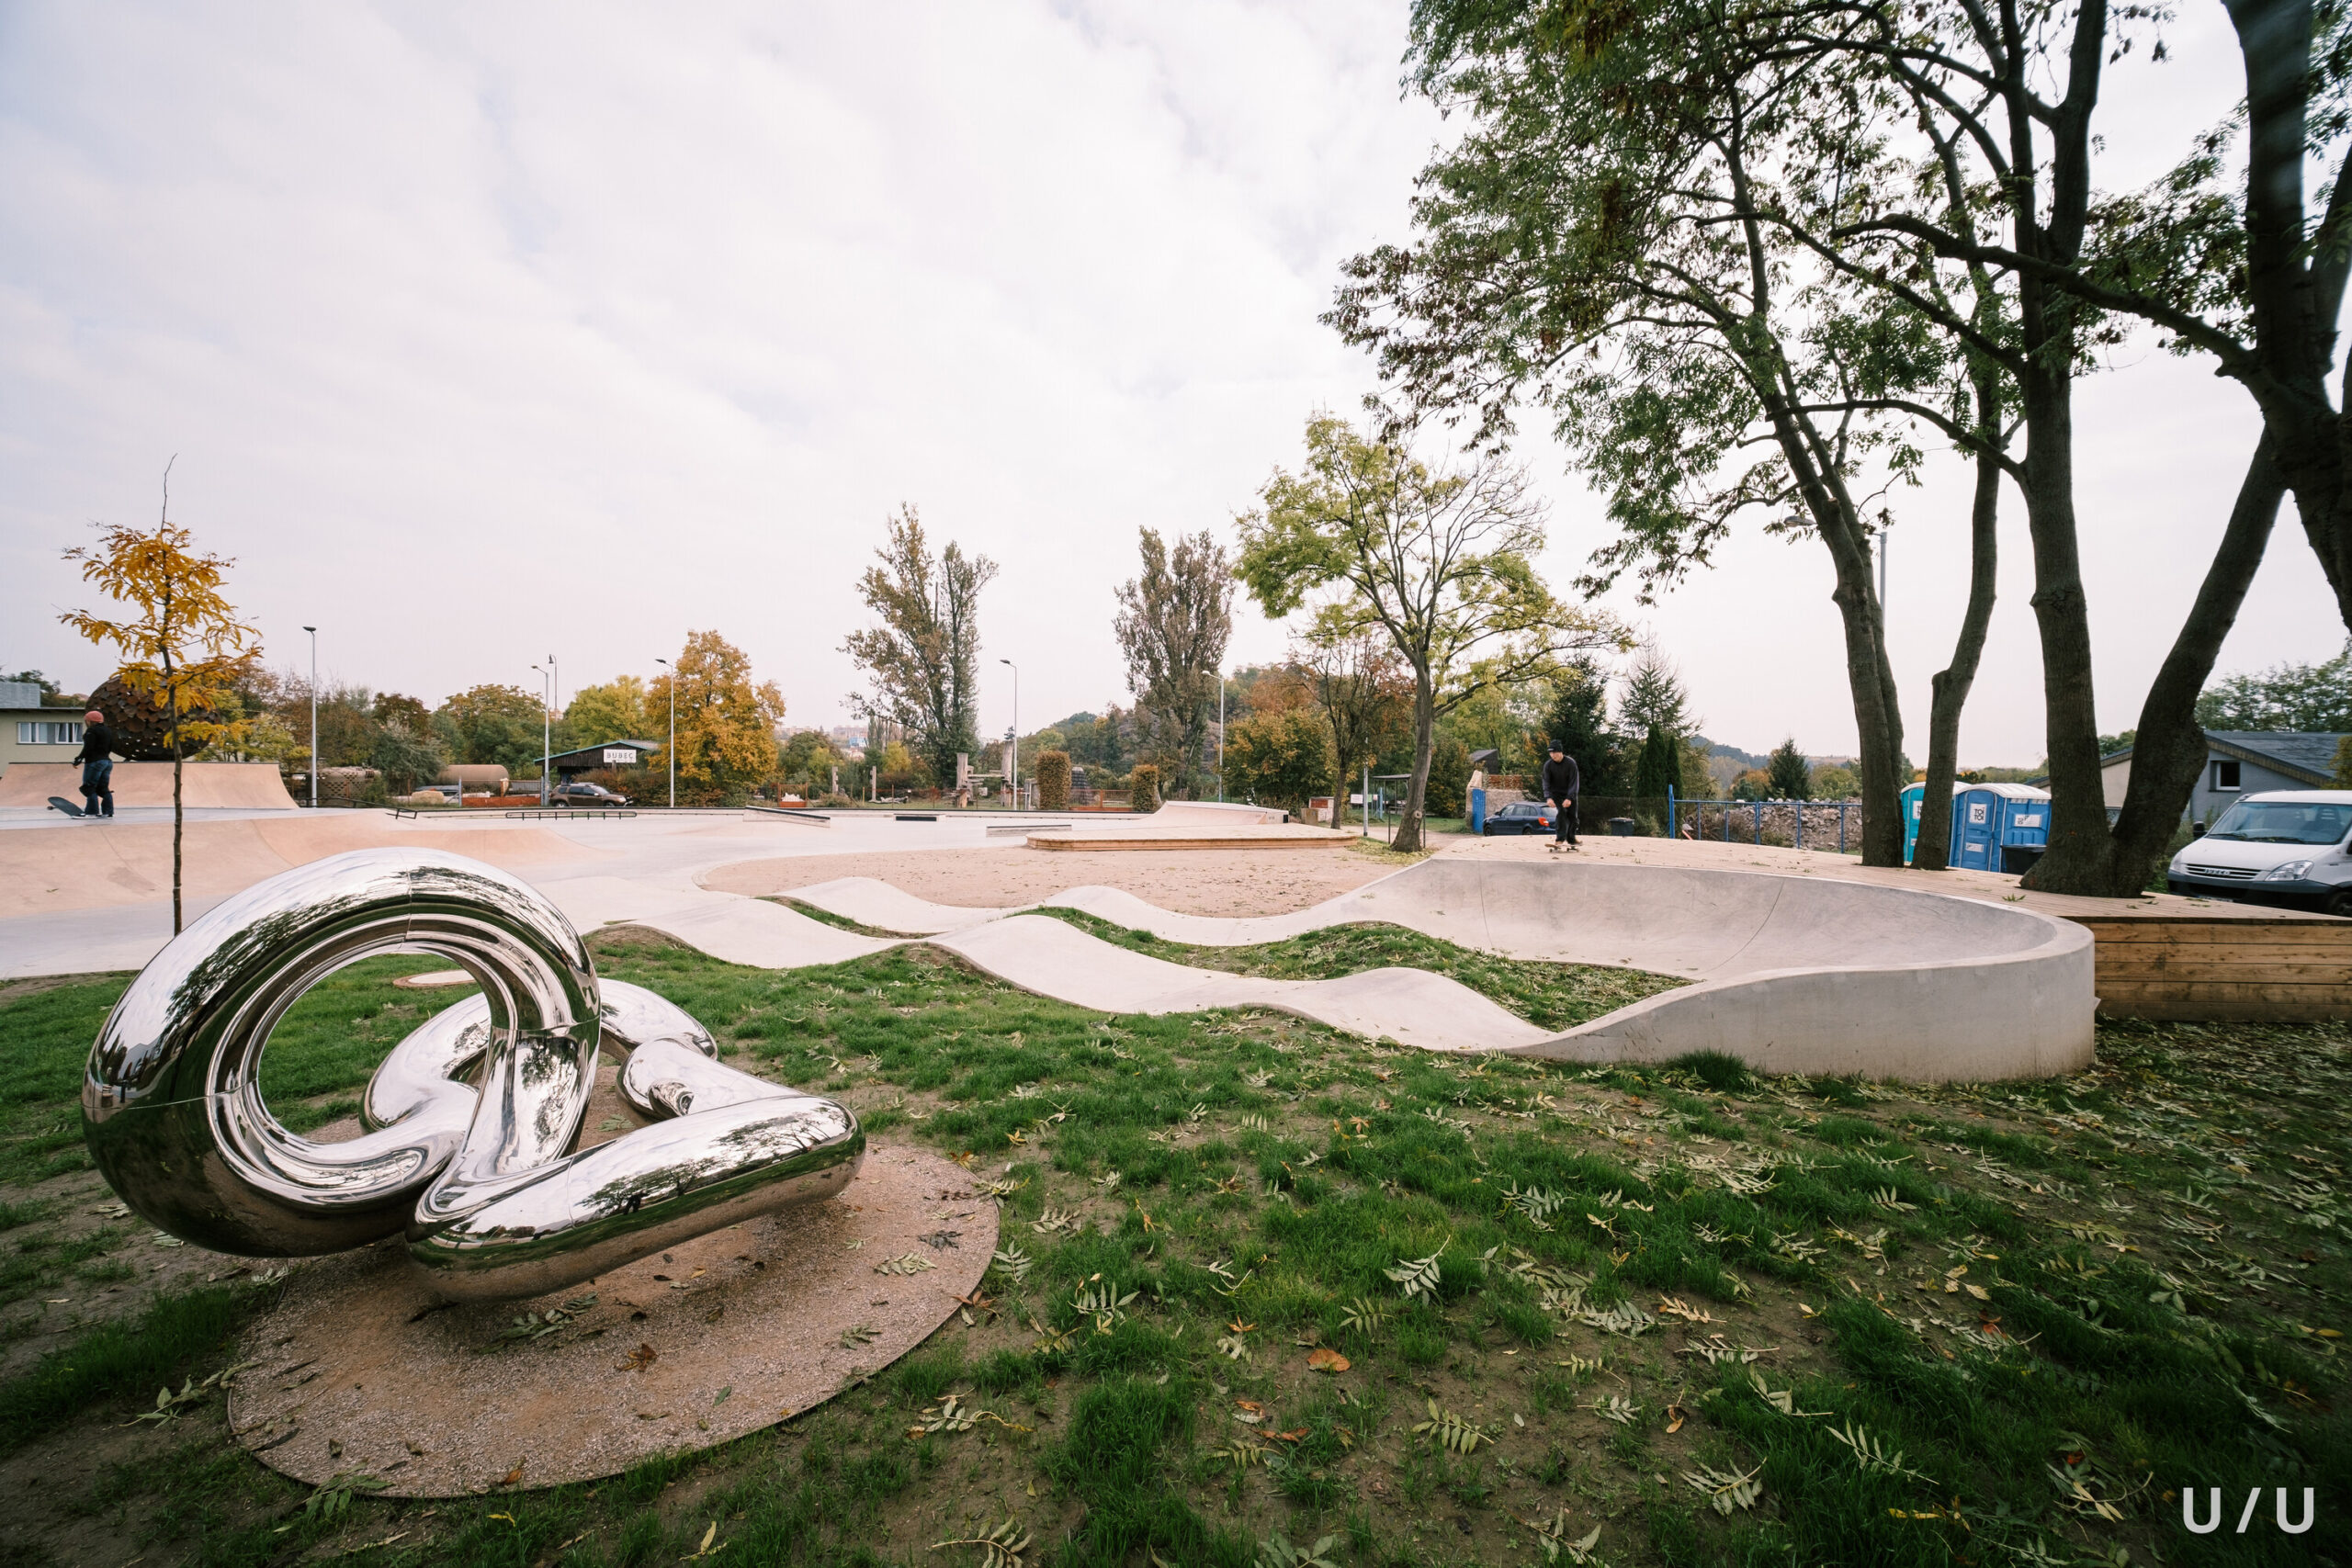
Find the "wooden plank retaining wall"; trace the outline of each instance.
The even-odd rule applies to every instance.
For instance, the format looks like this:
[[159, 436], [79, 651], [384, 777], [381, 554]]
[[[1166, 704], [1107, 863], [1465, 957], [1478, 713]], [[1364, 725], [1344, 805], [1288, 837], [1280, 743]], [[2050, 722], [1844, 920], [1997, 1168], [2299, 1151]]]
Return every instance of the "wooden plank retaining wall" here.
[[2352, 920], [2284, 914], [2275, 919], [2204, 919], [2177, 916], [2068, 916], [2094, 932], [2097, 988], [2101, 1016], [2184, 1021], [2312, 1021], [2352, 1018]]

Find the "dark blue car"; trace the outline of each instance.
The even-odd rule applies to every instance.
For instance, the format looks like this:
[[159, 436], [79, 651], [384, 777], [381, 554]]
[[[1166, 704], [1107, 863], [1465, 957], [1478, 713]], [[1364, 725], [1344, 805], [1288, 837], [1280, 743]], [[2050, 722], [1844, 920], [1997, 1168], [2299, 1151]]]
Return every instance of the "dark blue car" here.
[[1555, 830], [1555, 811], [1550, 804], [1538, 801], [1518, 801], [1489, 812], [1485, 820], [1484, 833], [1490, 836], [1524, 835], [1550, 835]]

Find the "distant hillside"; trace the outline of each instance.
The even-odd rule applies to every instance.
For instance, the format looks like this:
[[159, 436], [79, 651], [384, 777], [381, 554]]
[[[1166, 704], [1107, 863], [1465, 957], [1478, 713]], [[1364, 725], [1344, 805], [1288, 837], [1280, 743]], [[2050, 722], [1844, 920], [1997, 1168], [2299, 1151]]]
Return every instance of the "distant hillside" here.
[[1737, 762], [1742, 770], [1766, 768], [1769, 764], [1769, 753], [1754, 753], [1723, 743], [1713, 741], [1701, 734], [1692, 738], [1695, 743], [1705, 750], [1711, 757], [1725, 758]]

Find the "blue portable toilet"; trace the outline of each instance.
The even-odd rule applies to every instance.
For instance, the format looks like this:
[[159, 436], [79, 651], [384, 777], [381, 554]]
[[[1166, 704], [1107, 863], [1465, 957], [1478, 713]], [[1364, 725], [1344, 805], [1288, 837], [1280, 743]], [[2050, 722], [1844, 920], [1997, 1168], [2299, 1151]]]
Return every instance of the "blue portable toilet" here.
[[[1908, 865], [1914, 863], [1917, 841], [1922, 816], [1925, 785], [1923, 782], [1916, 782], [1903, 788], [1899, 795], [1905, 836], [1902, 863]], [[1963, 786], [1955, 783], [1954, 795], [1956, 800]]]
[[1966, 786], [1955, 793], [1950, 863], [1953, 867], [2019, 874], [2030, 867], [2048, 845], [2050, 796], [2047, 791], [2018, 784], [1985, 784]]

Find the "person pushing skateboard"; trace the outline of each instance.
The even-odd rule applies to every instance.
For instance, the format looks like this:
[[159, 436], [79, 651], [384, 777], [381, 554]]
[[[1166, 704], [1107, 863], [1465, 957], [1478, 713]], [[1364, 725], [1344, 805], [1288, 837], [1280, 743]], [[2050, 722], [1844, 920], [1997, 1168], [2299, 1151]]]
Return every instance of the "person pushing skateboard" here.
[[93, 708], [85, 714], [85, 728], [83, 748], [74, 760], [83, 765], [81, 790], [85, 803], [84, 816], [111, 818], [114, 814], [114, 799], [110, 785], [114, 739], [101, 711]]
[[1555, 812], [1555, 836], [1550, 852], [1559, 852], [1563, 846], [1573, 852], [1581, 850], [1577, 840], [1577, 797], [1580, 791], [1580, 775], [1577, 762], [1566, 753], [1559, 741], [1554, 740], [1548, 744], [1549, 757], [1542, 770], [1540, 782], [1544, 798], [1552, 804]]

